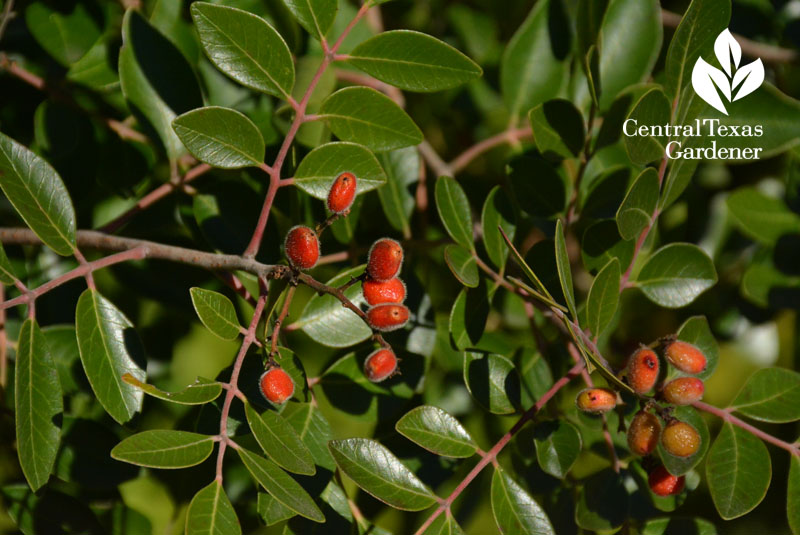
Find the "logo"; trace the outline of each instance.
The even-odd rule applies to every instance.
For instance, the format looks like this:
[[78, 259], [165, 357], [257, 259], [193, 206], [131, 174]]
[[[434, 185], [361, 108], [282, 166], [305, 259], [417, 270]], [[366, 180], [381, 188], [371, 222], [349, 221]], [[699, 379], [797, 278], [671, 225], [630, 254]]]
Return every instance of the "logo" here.
[[728, 102], [736, 101], [748, 95], [760, 87], [764, 80], [764, 68], [760, 58], [739, 68], [741, 57], [741, 46], [726, 28], [716, 39], [714, 45], [714, 51], [722, 70], [710, 65], [700, 56], [695, 64], [692, 73], [692, 85], [697, 95], [714, 108], [728, 116], [728, 112], [720, 95], [724, 96]]

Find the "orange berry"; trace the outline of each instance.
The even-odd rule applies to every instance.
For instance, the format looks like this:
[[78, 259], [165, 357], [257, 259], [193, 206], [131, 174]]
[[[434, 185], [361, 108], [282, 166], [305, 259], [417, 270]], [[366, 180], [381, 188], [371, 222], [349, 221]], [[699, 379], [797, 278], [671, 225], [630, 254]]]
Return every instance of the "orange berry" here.
[[653, 414], [640, 410], [634, 417], [628, 429], [627, 438], [629, 448], [632, 453], [641, 456], [646, 456], [653, 452], [658, 443], [659, 436], [661, 432], [661, 425], [658, 417]]
[[692, 403], [701, 399], [704, 393], [704, 384], [702, 380], [692, 377], [682, 377], [673, 380], [666, 384], [663, 390], [663, 398], [668, 402], [677, 405], [687, 405]]
[[282, 368], [270, 368], [261, 375], [260, 382], [260, 390], [263, 397], [267, 400], [273, 403], [281, 404], [291, 398], [294, 393], [295, 386], [290, 376]]
[[658, 466], [649, 474], [648, 481], [649, 486], [653, 493], [660, 496], [667, 496], [679, 494], [684, 489], [685, 480], [685, 476], [675, 476], [669, 473], [664, 466]]
[[392, 331], [400, 328], [405, 325], [409, 318], [409, 309], [403, 305], [389, 304], [384, 304], [372, 307], [367, 312], [367, 317], [369, 325], [375, 330], [382, 331]]
[[588, 388], [581, 391], [576, 398], [576, 405], [582, 411], [593, 414], [601, 414], [610, 411], [616, 406], [617, 400], [617, 396], [615, 392], [611, 390], [603, 388]]
[[405, 300], [406, 294], [406, 288], [404, 282], [396, 277], [386, 281], [377, 281], [369, 279], [365, 280], [362, 285], [362, 292], [366, 301], [370, 305], [375, 305], [387, 303], [401, 303]]
[[383, 348], [375, 351], [368, 356], [364, 364], [364, 373], [370, 381], [375, 383], [380, 382], [392, 376], [397, 369], [398, 360], [394, 352], [391, 349]]
[[701, 439], [699, 434], [693, 426], [685, 422], [677, 421], [673, 421], [667, 425], [662, 435], [662, 443], [667, 452], [678, 457], [687, 457], [696, 453], [700, 446]]
[[658, 357], [655, 352], [648, 348], [642, 347], [633, 354], [630, 358], [627, 367], [628, 382], [632, 389], [638, 394], [643, 394], [649, 392], [655, 385], [658, 379], [660, 366]]
[[330, 188], [327, 200], [327, 206], [330, 211], [334, 213], [340, 214], [349, 210], [355, 198], [357, 181], [355, 175], [348, 172], [344, 172], [337, 177]]
[[367, 273], [373, 280], [380, 281], [387, 281], [393, 278], [399, 273], [403, 259], [403, 250], [401, 245], [397, 241], [387, 238], [382, 238], [374, 243], [369, 252], [367, 266]]
[[319, 240], [314, 230], [308, 227], [299, 225], [292, 228], [287, 234], [285, 242], [285, 251], [290, 264], [296, 269], [303, 270], [313, 268], [316, 264], [320, 255], [320, 247]]
[[673, 366], [682, 371], [689, 374], [697, 374], [705, 370], [707, 363], [706, 357], [700, 349], [693, 345], [682, 341], [677, 340], [672, 342], [666, 347], [665, 354], [666, 358]]

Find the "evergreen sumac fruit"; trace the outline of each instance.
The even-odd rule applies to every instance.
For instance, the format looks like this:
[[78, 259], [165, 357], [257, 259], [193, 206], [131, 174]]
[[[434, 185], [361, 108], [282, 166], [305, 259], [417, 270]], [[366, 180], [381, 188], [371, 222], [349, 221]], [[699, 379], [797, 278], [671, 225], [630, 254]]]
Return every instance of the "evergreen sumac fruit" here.
[[367, 312], [367, 316], [369, 324], [374, 330], [383, 331], [385, 332], [395, 330], [405, 325], [409, 318], [409, 312], [408, 308], [402, 305], [392, 304], [385, 304], [372, 307]]
[[688, 405], [703, 398], [704, 390], [704, 384], [702, 380], [692, 377], [682, 377], [673, 380], [665, 385], [662, 394], [663, 398], [668, 402], [677, 405]]
[[293, 396], [295, 387], [294, 383], [290, 376], [282, 368], [270, 368], [262, 374], [259, 385], [262, 396], [267, 400], [273, 403], [280, 404], [284, 403]]
[[648, 392], [653, 389], [658, 379], [660, 367], [659, 359], [655, 352], [648, 348], [642, 347], [633, 354], [628, 361], [627, 370], [628, 383], [637, 394], [643, 394]]
[[603, 388], [588, 388], [581, 391], [576, 398], [576, 404], [579, 409], [585, 412], [595, 414], [601, 414], [610, 411], [616, 406], [617, 400], [617, 396], [615, 392], [611, 390]]
[[641, 456], [646, 456], [653, 452], [657, 445], [661, 431], [661, 425], [658, 417], [651, 413], [641, 410], [634, 417], [628, 429], [627, 436], [628, 445], [632, 453]]
[[376, 281], [387, 281], [395, 277], [399, 272], [401, 268], [404, 254], [402, 247], [397, 241], [387, 238], [383, 238], [376, 241], [372, 246], [369, 252], [367, 266], [367, 272], [370, 278]]
[[667, 496], [679, 494], [683, 490], [685, 483], [685, 476], [677, 476], [670, 474], [664, 466], [658, 466], [648, 475], [648, 484], [653, 493], [660, 496]]
[[689, 343], [678, 340], [674, 340], [668, 344], [665, 351], [665, 356], [670, 363], [676, 368], [688, 374], [698, 374], [705, 370], [707, 363], [706, 357], [700, 349]]
[[692, 455], [697, 452], [700, 446], [701, 439], [699, 434], [693, 426], [685, 422], [675, 420], [669, 423], [664, 430], [662, 434], [662, 443], [667, 452], [678, 457], [687, 457]]
[[364, 372], [367, 378], [372, 382], [380, 382], [390, 377], [396, 372], [397, 368], [398, 360], [395, 354], [391, 349], [386, 348], [382, 348], [375, 351], [368, 356], [364, 364]]
[[344, 172], [337, 177], [330, 188], [327, 200], [327, 206], [330, 211], [337, 214], [343, 213], [350, 209], [355, 198], [357, 182], [355, 175], [348, 172]]
[[320, 246], [318, 237], [314, 230], [305, 226], [298, 225], [292, 228], [287, 234], [285, 242], [285, 249], [287, 258], [291, 266], [299, 270], [303, 270], [313, 268], [316, 264], [320, 255]]
[[370, 279], [365, 280], [362, 285], [362, 292], [365, 299], [369, 305], [375, 305], [389, 303], [401, 303], [405, 300], [406, 294], [406, 288], [404, 282], [396, 277], [386, 281], [377, 281]]

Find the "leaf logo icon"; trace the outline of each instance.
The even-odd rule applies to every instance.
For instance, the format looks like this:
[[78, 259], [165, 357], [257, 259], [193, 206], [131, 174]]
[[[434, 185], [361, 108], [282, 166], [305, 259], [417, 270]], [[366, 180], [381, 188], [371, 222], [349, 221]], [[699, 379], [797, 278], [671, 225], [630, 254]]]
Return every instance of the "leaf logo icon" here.
[[731, 102], [741, 99], [756, 90], [764, 82], [764, 68], [761, 59], [757, 59], [749, 64], [739, 67], [742, 54], [740, 45], [726, 28], [717, 38], [714, 44], [714, 51], [721, 69], [712, 66], [700, 56], [695, 64], [692, 73], [692, 85], [696, 93], [711, 106], [728, 116], [723, 97]]

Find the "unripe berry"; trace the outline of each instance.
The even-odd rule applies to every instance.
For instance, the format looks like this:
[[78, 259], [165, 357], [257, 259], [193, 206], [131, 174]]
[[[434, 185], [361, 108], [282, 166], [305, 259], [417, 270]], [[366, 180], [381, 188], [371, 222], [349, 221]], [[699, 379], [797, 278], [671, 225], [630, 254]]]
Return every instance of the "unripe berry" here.
[[404, 282], [396, 277], [386, 281], [377, 281], [370, 279], [365, 280], [362, 285], [362, 292], [366, 301], [370, 305], [375, 305], [387, 303], [401, 303], [405, 300], [406, 294], [406, 288]]
[[367, 312], [367, 317], [369, 325], [375, 330], [382, 331], [393, 331], [405, 325], [409, 318], [409, 309], [403, 305], [389, 304], [385, 304], [372, 307]]
[[344, 172], [338, 176], [332, 185], [327, 198], [327, 206], [330, 211], [334, 213], [340, 214], [348, 210], [352, 205], [355, 198], [357, 181], [355, 175], [348, 172]]
[[296, 269], [301, 270], [309, 269], [315, 266], [320, 256], [320, 247], [319, 240], [314, 230], [305, 226], [294, 226], [287, 234], [285, 244], [285, 251], [290, 264]]
[[282, 368], [270, 368], [261, 375], [260, 382], [260, 390], [263, 397], [272, 403], [281, 404], [291, 398], [294, 393], [295, 386], [290, 376]]
[[648, 348], [642, 347], [633, 354], [630, 358], [627, 367], [627, 372], [628, 382], [632, 389], [638, 394], [643, 394], [649, 392], [655, 385], [658, 379], [660, 366], [658, 357], [655, 352]]
[[403, 259], [403, 250], [401, 245], [397, 241], [387, 238], [382, 238], [374, 243], [369, 252], [367, 266], [367, 273], [373, 280], [380, 281], [387, 281], [393, 278], [399, 273]]
[[670, 474], [664, 466], [658, 466], [649, 474], [648, 481], [649, 486], [653, 493], [660, 496], [667, 496], [679, 494], [683, 490], [685, 482], [685, 476], [678, 477]]
[[685, 422], [677, 421], [673, 421], [667, 425], [662, 435], [662, 443], [667, 452], [678, 457], [687, 457], [696, 453], [700, 446], [701, 439], [699, 434], [693, 426]]
[[665, 354], [668, 361], [679, 370], [689, 374], [697, 374], [702, 372], [706, 368], [707, 360], [704, 354], [695, 346], [686, 342], [677, 340], [672, 342], [666, 347]]
[[646, 456], [653, 452], [657, 445], [661, 431], [661, 425], [658, 417], [651, 413], [640, 410], [634, 417], [628, 429], [627, 438], [629, 448], [632, 453], [641, 456]]
[[663, 398], [668, 402], [677, 405], [687, 405], [702, 399], [704, 391], [704, 384], [702, 380], [692, 377], [681, 377], [671, 381], [663, 388]]
[[611, 390], [603, 388], [588, 388], [581, 391], [576, 398], [576, 406], [582, 411], [593, 414], [601, 414], [610, 411], [616, 406], [617, 400], [617, 396], [615, 392]]
[[375, 383], [383, 381], [394, 374], [397, 369], [398, 359], [391, 349], [383, 348], [375, 351], [368, 356], [364, 364], [364, 372], [366, 376], [370, 381]]

